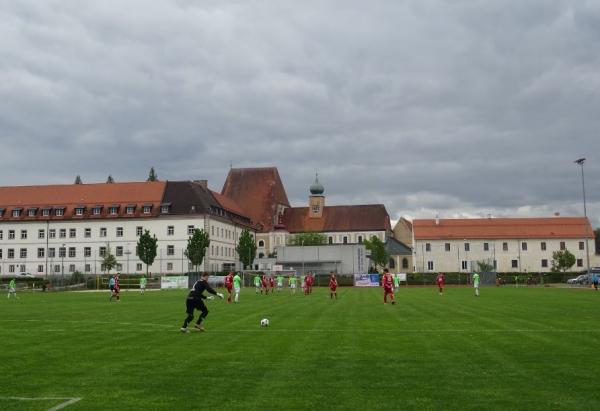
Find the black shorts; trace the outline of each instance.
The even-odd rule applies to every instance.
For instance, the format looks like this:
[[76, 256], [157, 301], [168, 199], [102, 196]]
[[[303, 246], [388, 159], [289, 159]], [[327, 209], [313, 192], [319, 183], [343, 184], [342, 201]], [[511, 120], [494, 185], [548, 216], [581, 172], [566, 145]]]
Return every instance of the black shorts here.
[[114, 290], [114, 286], [110, 286], [110, 291], [113, 292]]
[[202, 299], [187, 298], [186, 303], [186, 313], [193, 315], [195, 309], [199, 310], [203, 312], [207, 312], [208, 310]]

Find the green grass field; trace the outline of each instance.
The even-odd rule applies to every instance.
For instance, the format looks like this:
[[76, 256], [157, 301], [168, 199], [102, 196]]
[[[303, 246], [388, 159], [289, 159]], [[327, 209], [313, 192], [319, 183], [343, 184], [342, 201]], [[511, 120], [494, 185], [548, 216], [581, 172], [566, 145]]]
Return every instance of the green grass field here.
[[[72, 398], [81, 398], [65, 410], [148, 409], [180, 410], [197, 409], [252, 409], [263, 410], [296, 409], [381, 409], [445, 409], [468, 410], [495, 409], [600, 410], [600, 331], [598, 324], [600, 293], [582, 289], [516, 288], [483, 288], [481, 298], [474, 297], [472, 288], [449, 288], [441, 298], [434, 288], [401, 288], [397, 305], [382, 305], [382, 289], [340, 288], [338, 301], [330, 301], [327, 289], [316, 289], [311, 296], [280, 294], [262, 296], [247, 288], [242, 290], [241, 304], [236, 305], [217, 300], [207, 302], [211, 312], [205, 323], [206, 332], [179, 333], [184, 314], [185, 291], [123, 292], [121, 303], [108, 303], [108, 293], [21, 293], [19, 301], [0, 298], [0, 410], [48, 410]], [[258, 321], [265, 317], [271, 319], [269, 328], [261, 328]]]

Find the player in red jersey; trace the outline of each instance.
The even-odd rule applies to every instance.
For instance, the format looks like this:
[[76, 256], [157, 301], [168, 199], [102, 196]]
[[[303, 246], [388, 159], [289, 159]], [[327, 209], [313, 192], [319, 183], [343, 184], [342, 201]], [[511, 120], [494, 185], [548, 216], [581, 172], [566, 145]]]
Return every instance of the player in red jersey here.
[[305, 294], [307, 294], [307, 295], [312, 293], [312, 287], [314, 279], [312, 273], [309, 272], [307, 275], [305, 280], [306, 282]]
[[440, 272], [437, 276], [436, 278], [436, 282], [438, 286], [440, 296], [443, 295], [443, 290], [445, 282], [445, 278], [444, 274]]
[[382, 283], [384, 288], [384, 304], [387, 304], [387, 296], [389, 295], [392, 303], [394, 306], [395, 302], [395, 299], [393, 291], [393, 280], [392, 276], [387, 268], [385, 268], [384, 271]]
[[263, 291], [264, 289], [265, 295], [268, 294], [268, 290], [267, 279], [266, 274], [263, 273], [261, 277], [261, 283], [262, 285], [261, 294], [263, 294]]
[[337, 284], [338, 286], [337, 280], [335, 276], [334, 272], [330, 272], [329, 289], [330, 287], [330, 298], [333, 299], [335, 295], [335, 299], [337, 299]]
[[274, 282], [274, 278], [271, 276], [269, 276], [269, 285], [271, 293], [272, 295], [274, 291], [274, 287], [275, 283]]
[[224, 281], [226, 290], [227, 290], [227, 302], [231, 304], [232, 298], [233, 278], [233, 272], [228, 272], [230, 273], [226, 276]]
[[115, 297], [116, 297], [117, 301], [120, 301], [120, 288], [119, 277], [119, 273], [117, 273], [114, 277], [114, 282], [115, 282], [112, 295], [111, 295], [110, 299], [112, 302], [112, 298]]

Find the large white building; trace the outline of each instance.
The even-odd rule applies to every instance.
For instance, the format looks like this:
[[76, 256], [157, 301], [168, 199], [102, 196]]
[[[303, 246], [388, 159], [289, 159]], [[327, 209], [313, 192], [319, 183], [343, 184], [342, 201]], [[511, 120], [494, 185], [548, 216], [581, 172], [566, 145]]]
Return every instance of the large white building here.
[[0, 187], [0, 275], [14, 275], [20, 273], [29, 273], [37, 275], [68, 275], [76, 271], [89, 274], [99, 274], [103, 272], [102, 259], [108, 249], [115, 255], [118, 263], [116, 270], [128, 273], [142, 273], [147, 269], [136, 255], [136, 244], [143, 231], [148, 230], [158, 238], [157, 256], [149, 271], [153, 273], [178, 273], [190, 271], [190, 267], [184, 252], [189, 236], [196, 227], [209, 232], [211, 242], [202, 267], [207, 271], [221, 271], [236, 267], [239, 259], [235, 250], [240, 232], [244, 229], [254, 230], [251, 221], [234, 201], [208, 189], [206, 180], [175, 182], [147, 182]]
[[553, 252], [559, 250], [568, 250], [577, 258], [573, 270], [582, 270], [586, 268], [589, 248], [590, 266], [598, 265], [598, 256], [594, 254], [594, 236], [590, 222], [586, 218], [556, 216], [548, 218], [490, 218], [468, 219], [418, 219], [413, 221], [411, 225], [403, 225], [400, 230], [413, 230], [403, 234], [412, 236], [414, 270], [418, 272], [471, 272], [478, 269], [477, 263], [482, 262], [491, 266], [498, 272], [549, 272], [552, 268]]

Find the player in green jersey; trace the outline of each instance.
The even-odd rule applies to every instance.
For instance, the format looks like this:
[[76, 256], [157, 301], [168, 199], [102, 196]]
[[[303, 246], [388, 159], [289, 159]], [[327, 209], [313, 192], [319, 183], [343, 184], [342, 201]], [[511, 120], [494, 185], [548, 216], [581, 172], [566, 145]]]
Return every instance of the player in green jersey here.
[[295, 295], [297, 283], [297, 279], [294, 273], [289, 277], [288, 281], [291, 294]]
[[277, 289], [279, 293], [281, 291], [283, 287], [284, 277], [280, 274], [276, 277], [277, 281]]
[[142, 294], [144, 294], [146, 288], [147, 280], [145, 277], [145, 276], [142, 275], [139, 282], [140, 292]]
[[479, 294], [480, 278], [478, 273], [474, 272], [472, 278], [473, 276], [473, 286], [475, 290], [475, 294], [478, 298]]
[[256, 294], [259, 294], [261, 291], [261, 280], [259, 275], [257, 273], [254, 278], [254, 282]]
[[241, 287], [241, 278], [238, 272], [236, 272], [233, 278], [233, 283], [235, 295], [234, 300], [235, 304], [239, 302], [239, 298]]
[[394, 295], [395, 294], [398, 292], [400, 284], [399, 275], [400, 274], [397, 274], [393, 275]]
[[18, 298], [16, 292], [16, 283], [14, 278], [10, 280], [8, 288], [8, 294], [7, 298], [10, 298], [12, 294], [15, 298]]

